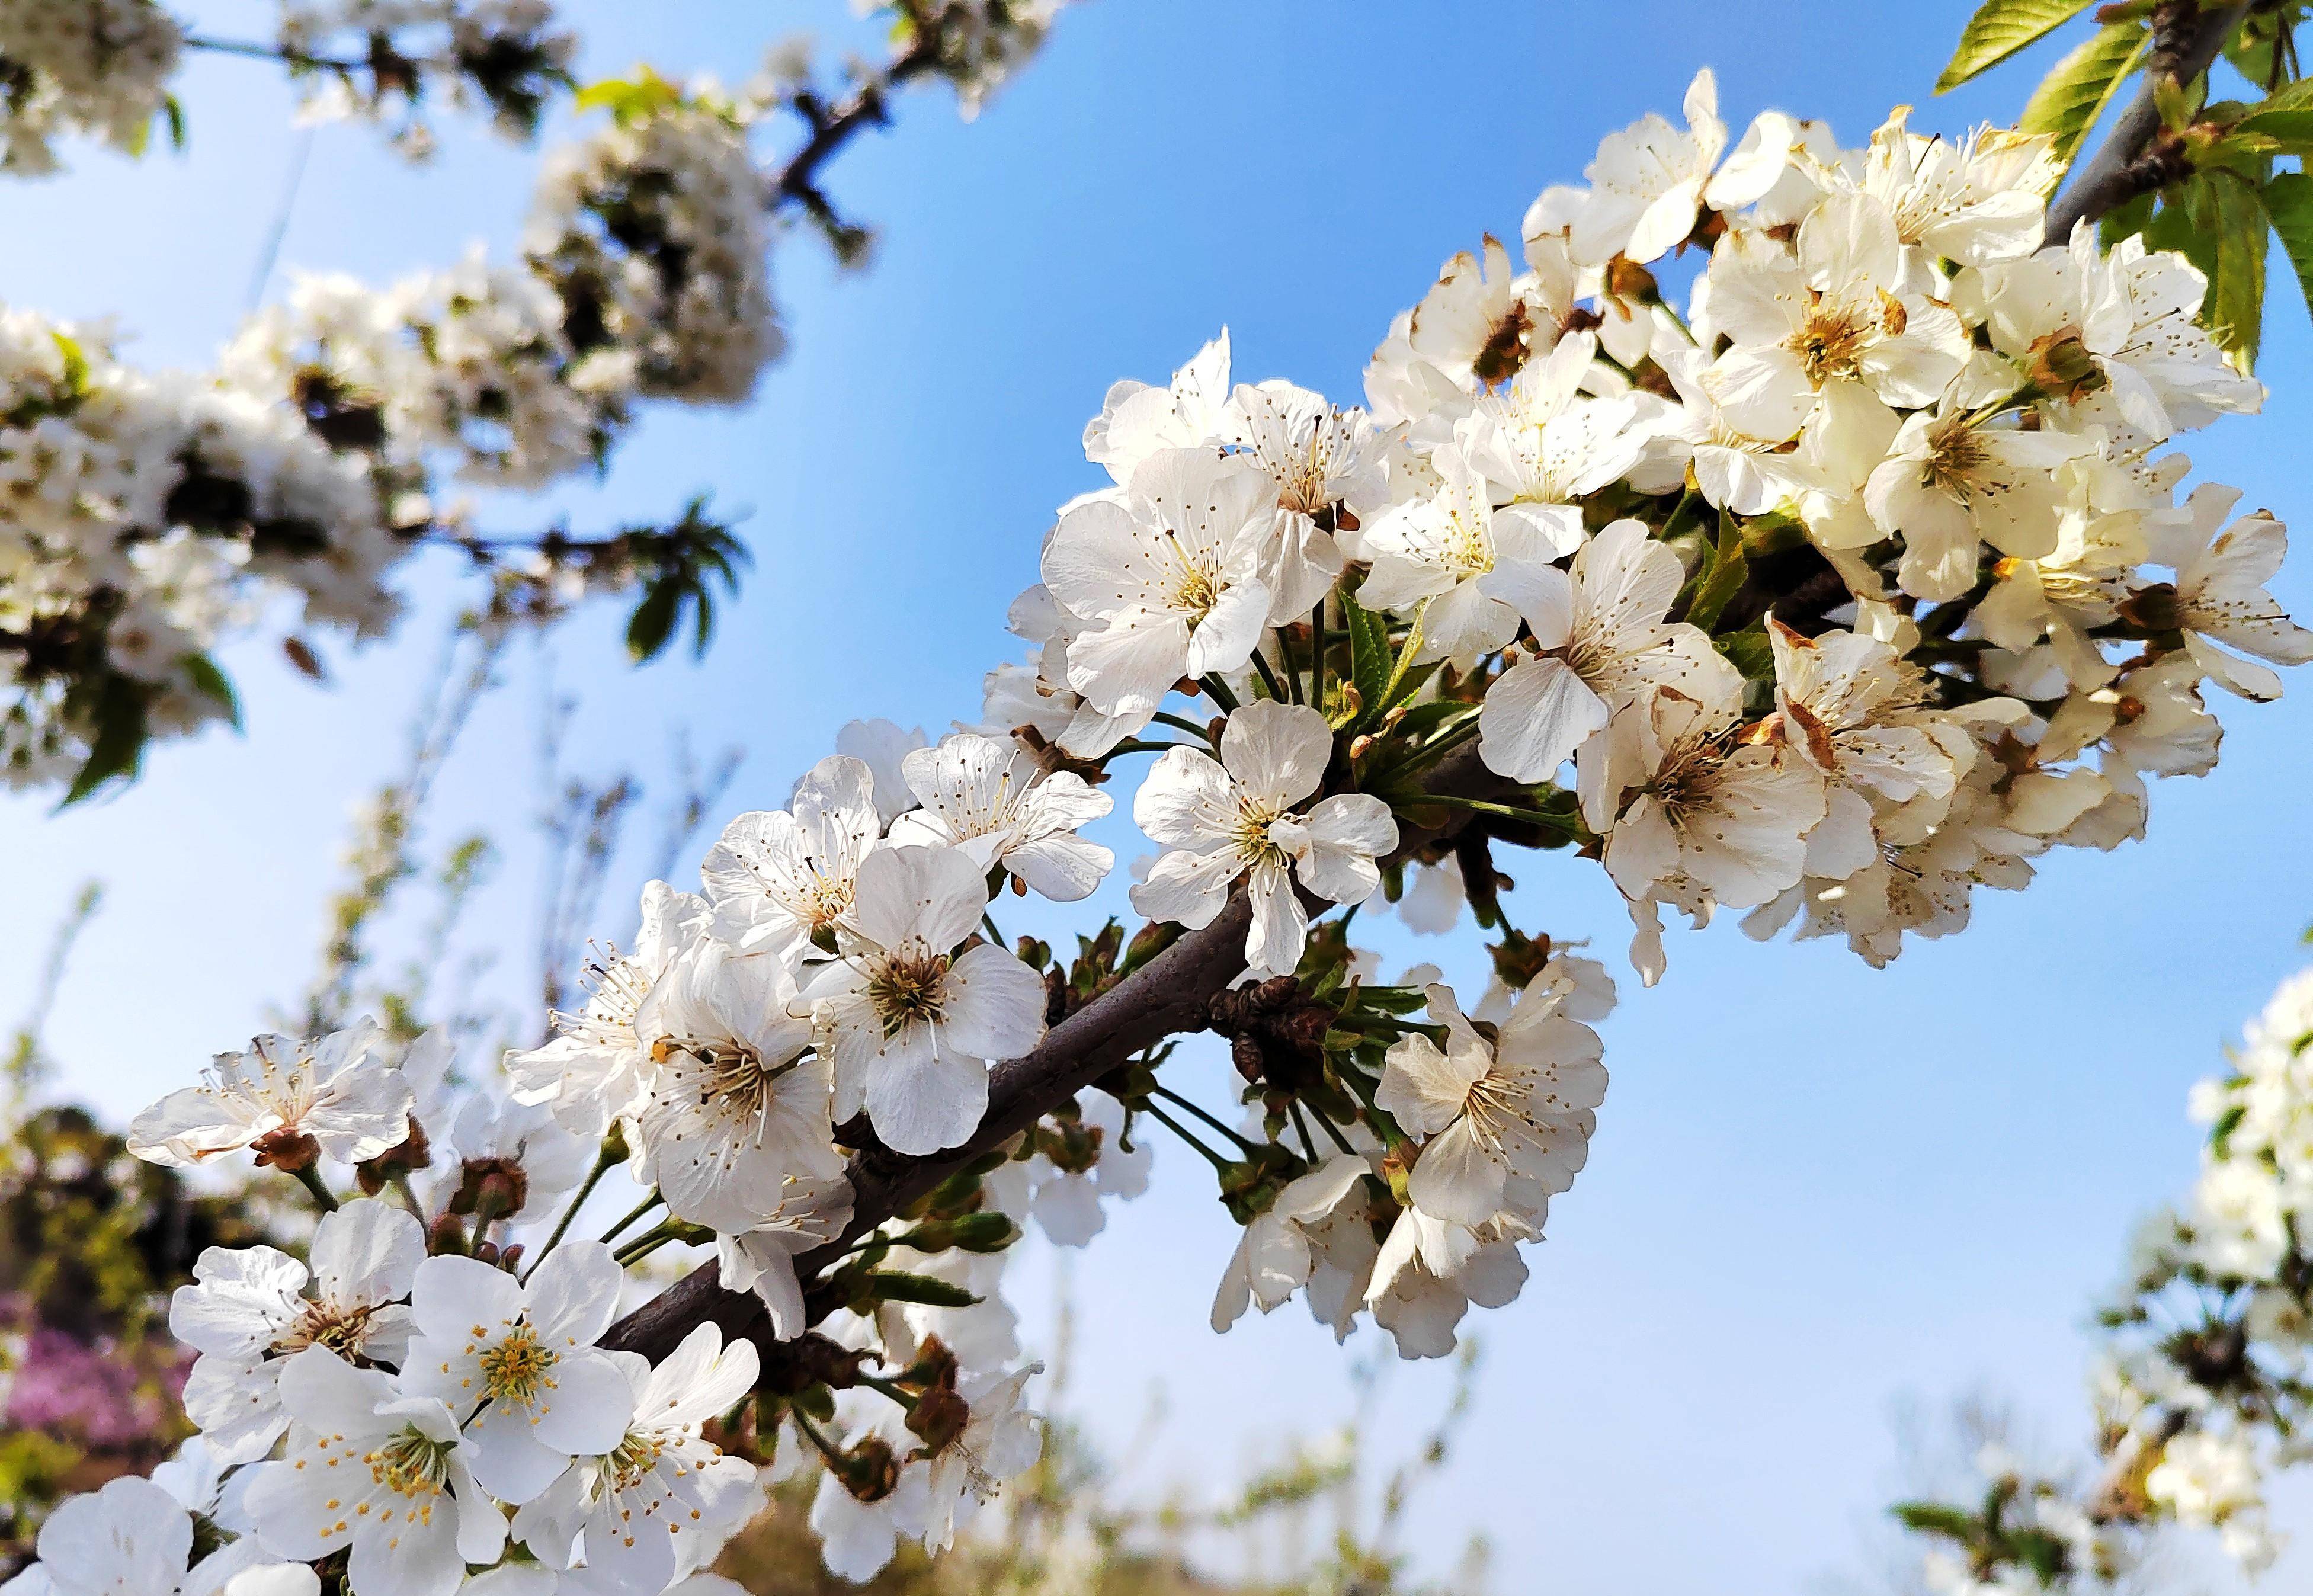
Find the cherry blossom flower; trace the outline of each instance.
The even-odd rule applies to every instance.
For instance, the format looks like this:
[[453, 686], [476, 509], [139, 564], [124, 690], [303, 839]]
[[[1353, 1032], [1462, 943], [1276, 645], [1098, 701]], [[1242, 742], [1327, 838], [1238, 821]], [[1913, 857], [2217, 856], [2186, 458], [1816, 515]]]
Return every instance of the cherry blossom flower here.
[[1262, 579], [1277, 522], [1276, 489], [1272, 480], [1248, 460], [1198, 450], [1165, 449], [1151, 454], [1132, 471], [1124, 502], [1103, 495], [1080, 501], [1063, 514], [1042, 557], [1042, 579], [1056, 599], [1089, 625], [1069, 644], [1069, 683], [1103, 714], [1121, 715], [1154, 708], [1180, 679], [1241, 671], [1251, 657], [1271, 607], [1271, 594]]
[[633, 1118], [637, 1179], [656, 1187], [675, 1216], [730, 1232], [753, 1228], [789, 1176], [825, 1179], [840, 1174], [830, 1119], [832, 1077], [826, 1059], [810, 1055], [814, 1028], [787, 964], [775, 957], [738, 955], [726, 946], [709, 943], [690, 951], [668, 971], [646, 1002], [636, 1024], [658, 1064]]
[[310, 1043], [268, 1034], [253, 1039], [249, 1053], [217, 1055], [204, 1085], [176, 1092], [137, 1116], [128, 1133], [128, 1148], [139, 1158], [171, 1168], [200, 1163], [243, 1148], [256, 1149], [261, 1161], [310, 1162], [313, 1153], [347, 1163], [370, 1159], [406, 1138], [413, 1092], [400, 1074], [376, 1055], [385, 1034], [371, 1022]]
[[616, 1444], [597, 1456], [578, 1458], [514, 1515], [514, 1535], [552, 1567], [581, 1567], [569, 1584], [579, 1592], [655, 1596], [711, 1559], [762, 1500], [754, 1468], [701, 1438], [700, 1428], [745, 1399], [759, 1372], [756, 1348], [743, 1339], [726, 1346], [716, 1325], [695, 1327], [656, 1369], [632, 1353], [611, 1354], [628, 1387], [633, 1418]]
[[1777, 112], [1762, 113], [1723, 163], [1728, 130], [1718, 116], [1715, 78], [1708, 68], [1698, 73], [1685, 92], [1684, 109], [1689, 127], [1683, 133], [1653, 111], [1604, 141], [1584, 175], [1591, 189], [1571, 208], [1571, 244], [1575, 259], [1596, 266], [1618, 255], [1640, 265], [1654, 260], [1687, 238], [1703, 208], [1731, 211], [1762, 197], [1783, 173], [1795, 130], [1790, 118]]
[[885, 826], [911, 806], [904, 770], [907, 757], [928, 744], [923, 728], [903, 728], [885, 718], [849, 722], [839, 731], [836, 740], [837, 755], [857, 759], [867, 767], [873, 778], [873, 790], [879, 816]]
[[2079, 451], [2078, 443], [2049, 431], [1975, 424], [1972, 415], [1948, 395], [1932, 408], [1915, 411], [1902, 423], [1886, 460], [1870, 472], [1864, 500], [1872, 521], [1884, 531], [1904, 539], [1897, 578], [1905, 593], [1939, 601], [1964, 595], [1976, 582], [1981, 542], [2018, 558], [2036, 558], [2054, 552], [2057, 542], [2062, 491], [2054, 469]]
[[[720, 1283], [731, 1291], [753, 1291], [766, 1304], [776, 1337], [789, 1340], [809, 1328], [802, 1288], [794, 1262], [796, 1257], [839, 1238], [852, 1219], [852, 1190], [848, 1179], [840, 1175], [826, 1179], [789, 1176], [780, 1183], [767, 1213], [753, 1214], [746, 1228], [717, 1232], [717, 1244]], [[759, 1188], [747, 1194], [751, 1211], [763, 1206], [766, 1194]]]
[[1414, 1206], [1433, 1218], [1465, 1225], [1481, 1225], [1503, 1211], [1507, 1184], [1516, 1181], [1515, 1206], [1538, 1210], [1551, 1194], [1566, 1189], [1582, 1165], [1594, 1116], [1607, 1086], [1598, 1036], [1587, 1026], [1562, 1015], [1557, 978], [1543, 974], [1532, 982], [1491, 1042], [1465, 1020], [1448, 987], [1434, 983], [1427, 988], [1431, 1020], [1448, 1031], [1443, 1050], [1423, 1032], [1410, 1032], [1390, 1048], [1375, 1101], [1411, 1134], [1425, 1137], [1407, 1188]]
[[1893, 220], [1876, 198], [1855, 193], [1829, 196], [1801, 224], [1793, 252], [1751, 234], [1733, 234], [1715, 250], [1708, 278], [1710, 325], [1733, 341], [1704, 374], [1704, 384], [1736, 428], [1761, 438], [1783, 439], [1799, 433], [1827, 388], [1858, 382], [1886, 404], [1908, 407], [1933, 404], [1965, 365], [1968, 352], [1967, 334], [1952, 311], [1931, 300], [1897, 294], [1903, 269], [1901, 243]]
[[461, 1457], [489, 1495], [509, 1504], [527, 1503], [552, 1482], [573, 1455], [599, 1455], [615, 1447], [632, 1416], [628, 1382], [613, 1363], [594, 1345], [618, 1313], [622, 1271], [608, 1246], [598, 1241], [567, 1241], [543, 1258], [525, 1284], [500, 1267], [455, 1255], [428, 1258], [418, 1269], [410, 1306], [418, 1333], [409, 1344], [402, 1386], [411, 1399], [435, 1398], [465, 1416]]
[[1387, 484], [1383, 464], [1385, 439], [1362, 410], [1336, 410], [1320, 395], [1284, 381], [1237, 386], [1222, 420], [1223, 434], [1277, 484], [1279, 517], [1261, 579], [1271, 592], [1270, 623], [1279, 626], [1306, 618], [1343, 572], [1345, 549], [1336, 533], [1354, 538], [1356, 527], [1387, 501]]
[[1538, 584], [1547, 584], [1553, 561], [1577, 550], [1584, 538], [1579, 511], [1560, 504], [1513, 504], [1496, 508], [1487, 482], [1476, 468], [1450, 451], [1439, 460], [1440, 487], [1435, 495], [1400, 504], [1377, 519], [1364, 533], [1364, 550], [1374, 566], [1358, 592], [1358, 601], [1368, 609], [1419, 614], [1421, 640], [1414, 662], [1471, 659], [1507, 644], [1517, 636], [1521, 603]]
[[196, 1539], [189, 1513], [156, 1483], [133, 1477], [112, 1479], [99, 1489], [62, 1502], [41, 1525], [37, 1542], [40, 1561], [0, 1587], [9, 1596], [319, 1596], [320, 1582], [312, 1568], [274, 1559], [254, 1539], [242, 1537], [191, 1562]]
[[1835, 629], [1816, 639], [1804, 636], [1770, 618], [1769, 628], [1777, 675], [1776, 699], [1785, 744], [1825, 778], [1827, 815], [1807, 835], [1807, 874], [1827, 880], [1841, 880], [1880, 859], [1872, 809], [1873, 796], [1895, 804], [1922, 796], [1947, 798], [1955, 785], [1953, 743], [1971, 759], [1974, 752], [1964, 732], [1939, 727], [1917, 713], [1929, 689], [1915, 667], [1907, 667], [1888, 645], [1867, 635]]
[[944, 1550], [953, 1542], [954, 1530], [983, 1504], [998, 1495], [1001, 1485], [1033, 1466], [1042, 1453], [1042, 1417], [1020, 1406], [1026, 1381], [1044, 1369], [1040, 1361], [1007, 1373], [963, 1374], [954, 1390], [969, 1412], [961, 1428], [938, 1444], [929, 1444], [923, 1491], [900, 1516], [901, 1527], [922, 1538], [928, 1551]]
[[814, 1006], [823, 1044], [834, 1062], [835, 1118], [842, 1121], [865, 1109], [881, 1139], [895, 1152], [920, 1155], [958, 1144], [971, 1134], [986, 1108], [988, 1061], [1017, 1057], [1034, 1047], [1044, 1032], [1043, 983], [1010, 951], [983, 943], [958, 951], [986, 910], [986, 882], [967, 855], [954, 847], [891, 847], [871, 855], [860, 866], [852, 926], [845, 933], [844, 955], [815, 976], [802, 995]]
[[2273, 663], [2294, 664], [2313, 660], [2313, 633], [2293, 622], [2265, 587], [2277, 573], [2286, 548], [2286, 528], [2264, 511], [2222, 525], [2239, 496], [2238, 490], [2205, 484], [2195, 489], [2187, 504], [2188, 517], [2170, 529], [2155, 533], [2154, 559], [2175, 567], [2174, 618], [2192, 657], [2212, 679], [2239, 697], [2262, 701], [2280, 697], [2282, 686], [2276, 672], [2239, 657], [2242, 653]]
[[845, 923], [851, 911], [855, 881], [863, 860], [875, 846], [883, 829], [869, 766], [856, 758], [838, 754], [822, 760], [798, 783], [789, 810], [745, 812], [731, 822], [701, 868], [705, 897], [713, 908], [717, 934], [746, 953], [767, 952], [784, 958]]
[[1288, 974], [1297, 963], [1306, 939], [1307, 916], [1293, 884], [1336, 902], [1361, 902], [1380, 885], [1376, 859], [1396, 846], [1398, 829], [1385, 802], [1367, 794], [1340, 794], [1322, 799], [1305, 812], [1294, 809], [1317, 790], [1332, 750], [1332, 729], [1315, 709], [1262, 700], [1245, 706], [1229, 717], [1220, 740], [1219, 761], [1192, 749], [1172, 748], [1158, 759], [1135, 798], [1135, 821], [1166, 849], [1130, 896], [1137, 909], [1149, 917], [1200, 928], [1220, 912], [1233, 883], [1245, 877], [1253, 915], [1246, 949], [1250, 967], [1256, 974]]
[[313, 1234], [311, 1267], [273, 1247], [207, 1248], [195, 1263], [192, 1284], [180, 1287], [171, 1301], [170, 1329], [178, 1339], [202, 1354], [188, 1379], [184, 1397], [188, 1416], [199, 1425], [214, 1455], [226, 1464], [246, 1463], [265, 1456], [289, 1423], [277, 1390], [283, 1358], [309, 1346], [322, 1346], [347, 1356], [399, 1366], [413, 1327], [406, 1300], [426, 1249], [423, 1225], [403, 1209], [377, 1200], [359, 1198], [324, 1216]]
[[[349, 1579], [354, 1596], [453, 1596], [469, 1565], [496, 1562], [506, 1537], [506, 1520], [476, 1482], [456, 1419], [442, 1399], [406, 1394], [392, 1375], [355, 1368], [319, 1346], [295, 1354], [282, 1372], [280, 1394], [294, 1420], [284, 1458], [257, 1466], [247, 1502], [261, 1544], [279, 1557], [309, 1563], [350, 1546]], [[471, 1261], [435, 1258], [434, 1264]]]
[[2154, 442], [2180, 428], [2203, 426], [2221, 413], [2254, 411], [2263, 404], [2264, 386], [2232, 369], [2211, 335], [2195, 320], [2207, 291], [2206, 277], [2180, 253], [2149, 250], [2141, 234], [2130, 234], [2106, 253], [2100, 251], [2093, 225], [2083, 223], [2067, 241], [1955, 285], [1955, 303], [1982, 320], [1994, 347], [2009, 356], [2052, 399], [2070, 399], [2106, 385], [2122, 417]]
[[1132, 380], [1119, 381], [1106, 392], [1101, 415], [1086, 425], [1083, 439], [1086, 459], [1107, 469], [1117, 485], [1128, 485], [1138, 469], [1156, 453], [1171, 449], [1195, 449], [1223, 434], [1227, 427], [1227, 408], [1230, 397], [1230, 345], [1226, 329], [1175, 373], [1168, 388], [1160, 389]]
[[1266, 1315], [1310, 1282], [1316, 1261], [1309, 1232], [1337, 1212], [1373, 1169], [1362, 1154], [1342, 1153], [1329, 1158], [1315, 1169], [1286, 1184], [1268, 1208], [1247, 1224], [1221, 1281], [1209, 1318], [1216, 1332], [1225, 1332], [1253, 1305]]
[[1076, 836], [1077, 829], [1111, 812], [1114, 801], [1071, 771], [1045, 772], [1036, 757], [1011, 741], [961, 732], [906, 756], [904, 779], [922, 806], [894, 822], [889, 839], [895, 844], [920, 842], [955, 846], [984, 872], [999, 866], [1045, 897], [1060, 902], [1075, 902], [1091, 894], [1115, 863], [1112, 850]]
[[1517, 663], [1488, 688], [1480, 717], [1482, 755], [1489, 767], [1518, 782], [1547, 779], [1607, 724], [1611, 714], [1654, 687], [1672, 686], [1702, 701], [1731, 703], [1740, 696], [1740, 673], [1714, 651], [1707, 636], [1693, 626], [1664, 619], [1684, 579], [1676, 556], [1633, 519], [1614, 522], [1576, 553], [1570, 574], [1552, 567], [1536, 574], [1521, 596], [1523, 613], [1541, 654]]
[[1448, 1356], [1456, 1346], [1456, 1329], [1472, 1303], [1496, 1308], [1516, 1299], [1529, 1270], [1511, 1239], [1432, 1218], [1415, 1206], [1402, 1211], [1375, 1258], [1364, 1302], [1380, 1325], [1390, 1332], [1403, 1358], [1420, 1359]]
[[588, 1003], [576, 1014], [556, 1013], [550, 1021], [560, 1034], [539, 1048], [509, 1050], [503, 1058], [515, 1103], [550, 1103], [556, 1118], [582, 1136], [599, 1138], [614, 1119], [632, 1110], [655, 1065], [647, 1043], [637, 1033], [636, 1018], [659, 978], [704, 932], [710, 912], [704, 899], [654, 881], [642, 890], [640, 929], [632, 953], [599, 950], [585, 969]]

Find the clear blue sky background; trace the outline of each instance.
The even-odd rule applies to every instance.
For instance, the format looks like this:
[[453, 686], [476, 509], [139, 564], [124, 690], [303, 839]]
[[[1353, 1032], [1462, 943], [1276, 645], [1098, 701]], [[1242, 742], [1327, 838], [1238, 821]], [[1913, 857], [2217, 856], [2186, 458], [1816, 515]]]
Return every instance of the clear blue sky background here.
[[[884, 233], [871, 270], [837, 274], [814, 239], [788, 240], [774, 267], [795, 349], [742, 411], [651, 413], [607, 482], [492, 510], [494, 525], [567, 511], [582, 528], [666, 513], [699, 487], [744, 508], [759, 567], [707, 662], [623, 667], [612, 615], [587, 615], [516, 655], [446, 776], [430, 837], [492, 827], [510, 856], [482, 905], [508, 1002], [532, 991], [534, 725], [544, 672], [583, 697], [567, 751], [578, 769], [663, 775], [673, 727], [749, 754], [725, 810], [775, 805], [848, 718], [877, 714], [934, 727], [977, 714], [980, 673], [1014, 647], [1000, 627], [1053, 507], [1095, 479], [1077, 447], [1083, 422], [1117, 376], [1159, 380], [1227, 322], [1244, 380], [1280, 374], [1351, 401], [1367, 353], [1450, 252], [1515, 229], [1544, 183], [1576, 180], [1601, 135], [1650, 108], [1673, 112], [1695, 66], [1715, 66], [1734, 127], [1768, 105], [1825, 118], [1858, 144], [1895, 102], [1919, 102], [1921, 127], [2012, 117], [2048, 49], [1943, 102], [1927, 100], [1966, 4], [1284, 4], [1280, 0], [1100, 0], [1065, 15], [1046, 54], [972, 127], [925, 92], [831, 170], [840, 202]], [[2010, 1397], [2052, 1444], [2081, 1439], [2082, 1320], [2138, 1214], [2185, 1186], [2195, 1164], [2184, 1092], [2284, 972], [2313, 904], [2303, 792], [2313, 680], [2276, 707], [2226, 705], [2225, 763], [2212, 778], [2159, 785], [2150, 840], [2111, 855], [2064, 853], [2027, 894], [1980, 894], [1974, 929], [1874, 973], [1834, 945], [1754, 946], [1728, 926], [1672, 938], [1668, 980], [1627, 1000], [1606, 1030], [1614, 1083], [1587, 1174], [1558, 1206], [1522, 1301], [1472, 1320], [1489, 1347], [1483, 1398], [1445, 1478], [1417, 1504], [1419, 1559], [1442, 1568], [1476, 1526], [1494, 1539], [1499, 1591], [1783, 1592], [1869, 1567], [1873, 1517], [1901, 1485], [1894, 1410], [1987, 1390]], [[6, 887], [0, 1016], [26, 1004], [48, 926], [88, 875], [110, 892], [61, 994], [51, 1033], [69, 1092], [124, 1117], [249, 1033], [306, 981], [350, 805], [388, 775], [456, 586], [447, 565], [412, 576], [417, 614], [393, 646], [330, 653], [338, 685], [317, 690], [257, 644], [234, 654], [251, 730], [160, 750], [135, 791], [57, 819], [28, 799], [0, 802]], [[193, 148], [136, 163], [79, 149], [69, 179], [10, 187], [0, 300], [75, 318], [115, 317], [143, 361], [202, 364], [235, 323], [291, 154], [286, 91], [261, 65], [207, 59], [182, 78]], [[1215, 1339], [1203, 1316], [1234, 1235], [1193, 1157], [1165, 1148], [1157, 1186], [1079, 1261], [1073, 1399], [1111, 1448], [1123, 1449], [1159, 1384], [1171, 1416], [1129, 1471], [1137, 1489], [1206, 1482], [1349, 1413], [1349, 1362], [1296, 1308]], [[359, 128], [324, 129], [287, 230], [284, 264], [386, 277], [515, 238], [536, 156], [452, 122], [433, 170], [410, 171]], [[738, 79], [787, 28], [857, 35], [836, 4], [572, 4], [592, 74], [651, 62]], [[2269, 411], [2193, 440], [2195, 459], [2288, 520], [2313, 526], [2301, 460], [2313, 399], [2305, 309], [2277, 276], [2266, 343]], [[1619, 964], [1626, 922], [1599, 872], [1576, 861], [1516, 865], [1522, 922], [1599, 941]], [[1448, 1381], [1431, 1367], [1391, 1379], [1383, 1455], [1411, 1446]], [[655, 826], [621, 855], [600, 932], [625, 935]], [[1475, 942], [1394, 939], [1388, 951], [1478, 978]], [[260, 34], [271, 6], [214, 0], [194, 11], [217, 34]], [[1049, 1263], [1032, 1256], [1020, 1276], [1033, 1323], [1049, 1315]], [[2280, 587], [2313, 609], [2313, 556], [2300, 556]], [[1183, 1066], [1218, 1101], [1221, 1068], [1203, 1057]]]

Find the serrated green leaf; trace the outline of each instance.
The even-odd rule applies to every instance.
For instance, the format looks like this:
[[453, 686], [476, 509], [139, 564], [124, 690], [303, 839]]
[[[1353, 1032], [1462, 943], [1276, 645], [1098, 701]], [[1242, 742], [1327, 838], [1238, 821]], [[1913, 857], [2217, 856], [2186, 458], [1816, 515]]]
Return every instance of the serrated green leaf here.
[[1965, 27], [1957, 51], [1938, 79], [1934, 92], [1941, 94], [1965, 83], [2026, 47], [2086, 9], [2091, 0], [1984, 0]]
[[2252, 370], [2259, 345], [2270, 225], [2257, 187], [2227, 172], [2197, 173], [2192, 188], [2199, 192], [2189, 204], [2197, 225], [2214, 233], [2215, 265], [2201, 318], [2213, 338], [2244, 372]]
[[2089, 135], [2115, 100], [2122, 85], [2141, 63], [2150, 42], [2150, 31], [2135, 22], [2107, 24], [2063, 57], [2035, 90], [2018, 121], [2021, 131], [2052, 136], [2057, 158], [2068, 166]]
[[1684, 619], [1710, 633], [1728, 603], [1742, 585], [1748, 573], [1741, 528], [1732, 515], [1722, 511], [1717, 539], [1711, 561], [1698, 574]]
[[2273, 231], [2279, 237], [2309, 307], [2313, 307], [2313, 177], [2300, 171], [2273, 177], [2263, 188], [2263, 201]]
[[873, 1270], [866, 1275], [866, 1286], [875, 1297], [886, 1302], [905, 1302], [947, 1308], [961, 1308], [975, 1305], [984, 1299], [970, 1292], [943, 1280], [903, 1271]]
[[1362, 705], [1359, 720], [1380, 706], [1389, 684], [1394, 660], [1385, 616], [1364, 609], [1346, 591], [1341, 596], [1351, 646], [1351, 680]]
[[2270, 137], [2284, 145], [2296, 145], [2313, 138], [2313, 80], [2301, 80], [2287, 84], [2251, 108], [2232, 124], [2233, 132]]
[[225, 711], [229, 722], [236, 731], [243, 730], [241, 709], [236, 694], [229, 680], [216, 664], [206, 653], [196, 653], [183, 661], [183, 668], [195, 690], [221, 706]]

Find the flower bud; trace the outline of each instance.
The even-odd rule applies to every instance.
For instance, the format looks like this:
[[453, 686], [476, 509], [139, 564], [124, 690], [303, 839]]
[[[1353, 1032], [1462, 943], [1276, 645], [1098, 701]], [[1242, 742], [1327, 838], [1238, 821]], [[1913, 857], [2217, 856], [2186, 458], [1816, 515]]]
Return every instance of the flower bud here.
[[319, 1144], [312, 1136], [291, 1127], [283, 1126], [263, 1135], [250, 1144], [258, 1168], [273, 1168], [294, 1173], [312, 1168], [319, 1156]]

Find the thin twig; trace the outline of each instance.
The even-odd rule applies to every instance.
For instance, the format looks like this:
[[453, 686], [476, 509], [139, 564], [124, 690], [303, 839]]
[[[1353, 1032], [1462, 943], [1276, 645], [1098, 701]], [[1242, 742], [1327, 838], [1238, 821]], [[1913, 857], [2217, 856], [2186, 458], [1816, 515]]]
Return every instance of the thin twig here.
[[2163, 80], [2186, 84], [2212, 66], [2224, 41], [2249, 13], [2249, 4], [2235, 4], [2205, 9], [2194, 6], [2156, 41], [2136, 96], [2115, 122], [2103, 144], [2049, 208], [2043, 238], [2050, 244], [2063, 244], [2081, 220], [2092, 222], [2159, 184], [2160, 171], [2144, 168], [2139, 162], [2162, 127], [2158, 89]]

